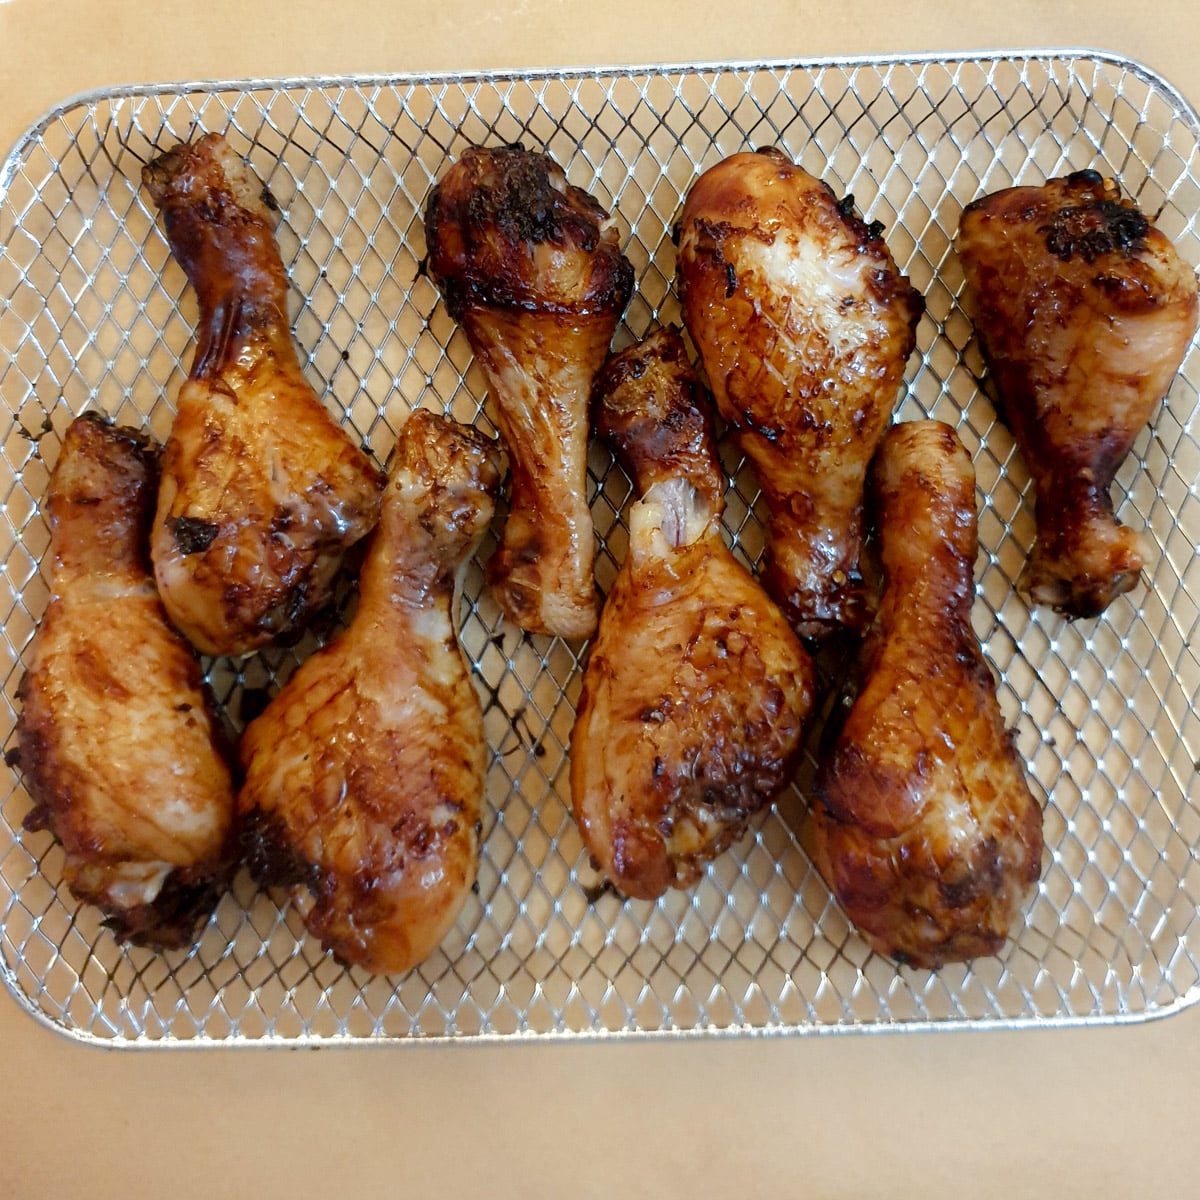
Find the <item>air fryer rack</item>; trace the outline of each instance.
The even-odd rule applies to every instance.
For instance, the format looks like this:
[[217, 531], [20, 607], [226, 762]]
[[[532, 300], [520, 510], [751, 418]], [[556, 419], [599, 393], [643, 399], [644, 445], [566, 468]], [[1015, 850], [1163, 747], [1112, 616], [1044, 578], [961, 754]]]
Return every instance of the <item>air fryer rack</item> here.
[[[638, 282], [617, 343], [678, 319], [671, 232], [685, 190], [698, 172], [732, 151], [775, 144], [883, 224], [894, 256], [928, 300], [899, 418], [936, 417], [955, 425], [977, 463], [981, 546], [974, 623], [1000, 680], [999, 697], [1035, 786], [1047, 799], [1045, 872], [1022, 929], [1001, 956], [931, 973], [899, 967], [869, 951], [838, 910], [799, 842], [811, 756], [793, 788], [691, 889], [653, 903], [626, 901], [600, 888], [569, 815], [566, 748], [587, 646], [520, 634], [501, 619], [473, 564], [464, 597], [462, 640], [484, 703], [491, 757], [485, 844], [478, 889], [442, 948], [407, 976], [374, 979], [323, 954], [293, 910], [240, 875], [193, 950], [162, 955], [123, 946], [61, 884], [61, 853], [46, 834], [22, 831], [29, 800], [14, 770], [0, 802], [0, 962], [9, 991], [34, 1016], [79, 1040], [122, 1046], [780, 1033], [1111, 1023], [1174, 1013], [1200, 995], [1197, 631], [1200, 627], [1200, 441], [1196, 347], [1113, 488], [1121, 518], [1147, 530], [1147, 583], [1096, 620], [1073, 623], [1028, 605], [1015, 588], [1033, 532], [1029, 478], [990, 402], [977, 345], [959, 304], [962, 276], [950, 244], [962, 207], [982, 192], [1090, 166], [1115, 175], [1193, 264], [1200, 262], [1200, 121], [1172, 87], [1135, 63], [1085, 51], [454, 75], [215, 82], [110, 89], [69, 100], [39, 120], [0, 166], [0, 402], [9, 416], [0, 453], [0, 672], [11, 748], [22, 657], [48, 597], [40, 566], [49, 536], [39, 505], [67, 423], [91, 407], [164, 438], [190, 355], [196, 307], [140, 187], [140, 167], [156, 151], [205, 130], [221, 131], [261, 176], [284, 212], [278, 233], [292, 285], [295, 336], [317, 392], [382, 462], [406, 413], [422, 404], [491, 430], [482, 375], [423, 270], [422, 206], [433, 180], [468, 143], [541, 147], [616, 214]], [[293, 648], [206, 664], [214, 689], [235, 726], [337, 625], [335, 618]], [[608, 588], [626, 544], [627, 480], [598, 444], [590, 458], [599, 586]], [[728, 444], [728, 536], [749, 565], [762, 551], [754, 479]]]

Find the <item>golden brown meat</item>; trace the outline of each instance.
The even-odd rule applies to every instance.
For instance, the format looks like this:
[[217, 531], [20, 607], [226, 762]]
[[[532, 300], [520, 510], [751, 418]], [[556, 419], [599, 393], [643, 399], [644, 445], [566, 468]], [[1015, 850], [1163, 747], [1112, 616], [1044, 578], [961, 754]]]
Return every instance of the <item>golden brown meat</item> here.
[[726, 546], [721, 534], [724, 482], [715, 453], [708, 403], [677, 333], [661, 331], [609, 360], [596, 382], [597, 426], [628, 466], [641, 499], [630, 509], [630, 548], [605, 604], [585, 673], [571, 744], [571, 786], [574, 812], [589, 854], [623, 894], [647, 900], [696, 881], [706, 863], [743, 835], [751, 817], [789, 783], [813, 697], [812, 663], [781, 612]]
[[1109, 180], [1094, 171], [1082, 171], [1040, 186], [1007, 189], [977, 200], [965, 209], [956, 243], [968, 284], [968, 300], [988, 367], [998, 392], [998, 407], [1022, 451], [1035, 484], [1037, 537], [1022, 584], [1034, 601], [1078, 618], [1094, 616], [1136, 585], [1145, 560], [1137, 533], [1115, 521], [1109, 489], [1117, 470], [1169, 387], [1198, 325], [1196, 272], [1180, 260], [1172, 245]]
[[810, 828], [814, 860], [840, 903], [874, 949], [911, 965], [930, 968], [998, 951], [1030, 888], [1040, 876], [1042, 817], [997, 704], [994, 681], [970, 622], [977, 544], [974, 470], [953, 429], [937, 421], [918, 421], [894, 426], [885, 437], [872, 471], [885, 580], [880, 610], [860, 657], [861, 686], [830, 756], [820, 766]]
[[163, 453], [162, 480], [150, 547], [159, 589], [171, 620], [203, 653], [240, 654], [297, 631], [312, 613], [326, 603], [343, 552], [368, 532], [377, 518], [382, 475], [331, 418], [304, 377], [292, 342], [286, 308], [287, 282], [264, 189], [219, 135], [211, 134], [166, 153], [143, 169], [144, 183], [162, 213], [169, 244], [196, 292], [199, 306], [199, 337], [189, 378], [179, 392], [175, 422]]
[[684, 319], [700, 354], [721, 413], [755, 467], [767, 512], [767, 547], [761, 578], [803, 637], [819, 639], [843, 627], [858, 633], [869, 620], [869, 603], [859, 568], [864, 480], [869, 461], [892, 416], [924, 301], [897, 269], [877, 227], [865, 225], [852, 211], [852, 198], [839, 202], [827, 186], [772, 149], [733, 155], [702, 174], [688, 193], [679, 228], [678, 273]]
[[563, 171], [545, 155], [512, 147], [467, 150], [432, 190], [425, 215], [429, 273], [442, 292], [452, 317], [461, 323], [488, 382], [495, 418], [510, 457], [510, 507], [500, 546], [487, 565], [488, 582], [505, 615], [523, 629], [571, 638], [588, 637], [596, 627], [593, 529], [587, 490], [588, 398], [593, 376], [601, 365], [632, 289], [632, 268], [619, 249], [616, 224], [592, 197], [566, 182]]
[[243, 843], [251, 871], [262, 884], [289, 887], [305, 911], [308, 928], [341, 961], [381, 973], [406, 971], [431, 953], [455, 921], [477, 873], [486, 752], [481, 708], [457, 643], [453, 617], [458, 576], [492, 516], [501, 478], [498, 451], [482, 434], [419, 409], [404, 424], [393, 458], [379, 526], [371, 540], [361, 575], [359, 605], [346, 632], [304, 662], [268, 707], [246, 730], [240, 751], [247, 776], [238, 798]]
[[182, 638], [170, 627], [155, 590], [145, 550], [157, 468], [155, 449], [138, 434], [87, 414], [70, 425], [51, 478], [47, 506], [52, 533], [48, 561], [50, 601], [28, 653], [18, 728], [19, 761], [35, 807], [25, 821], [27, 829], [49, 829], [64, 847], [64, 879], [76, 897], [101, 907], [118, 938], [163, 948], [187, 945], [218, 899], [231, 864], [232, 784], [195, 657]]

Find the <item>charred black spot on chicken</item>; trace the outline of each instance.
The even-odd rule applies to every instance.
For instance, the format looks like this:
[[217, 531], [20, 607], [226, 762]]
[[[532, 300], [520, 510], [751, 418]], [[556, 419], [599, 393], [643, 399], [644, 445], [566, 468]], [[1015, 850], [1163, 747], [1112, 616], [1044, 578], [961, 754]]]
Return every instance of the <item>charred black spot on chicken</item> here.
[[298, 886], [317, 888], [320, 876], [319, 868], [297, 852], [291, 840], [286, 824], [280, 815], [256, 808], [242, 815], [239, 822], [238, 841], [242, 859], [253, 878], [262, 886], [288, 888]]
[[185, 556], [200, 553], [208, 549], [214, 540], [220, 528], [217, 523], [187, 516], [169, 517], [165, 522], [180, 552]]
[[1047, 250], [1064, 263], [1078, 254], [1088, 264], [1113, 251], [1134, 252], [1142, 245], [1151, 225], [1141, 212], [1118, 201], [1102, 200], [1086, 206], [1069, 206], [1056, 211], [1051, 222], [1038, 229], [1044, 234]]

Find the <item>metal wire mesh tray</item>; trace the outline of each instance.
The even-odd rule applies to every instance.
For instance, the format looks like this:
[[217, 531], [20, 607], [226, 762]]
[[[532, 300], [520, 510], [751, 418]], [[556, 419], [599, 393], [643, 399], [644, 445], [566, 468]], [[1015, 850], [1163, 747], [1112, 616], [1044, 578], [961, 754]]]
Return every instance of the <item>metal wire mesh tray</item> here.
[[[1145, 586], [1116, 602], [1102, 620], [1073, 623], [1029, 607], [1013, 588], [1033, 535], [1028, 476], [987, 396], [950, 241], [963, 206], [983, 191], [1091, 166], [1115, 175], [1193, 264], [1200, 262], [1200, 122], [1176, 92], [1135, 63], [1074, 53], [487, 75], [220, 83], [110, 90], [68, 102], [44, 117], [0, 166], [0, 406], [7, 415], [0, 453], [0, 672], [10, 745], [22, 656], [48, 598], [40, 566], [49, 535], [39, 504], [69, 419], [92, 406], [165, 438], [193, 336], [194, 304], [140, 187], [140, 165], [155, 151], [202, 130], [221, 130], [266, 183], [285, 214], [278, 231], [293, 290], [294, 331], [317, 391], [382, 461], [406, 412], [421, 404], [488, 426], [482, 375], [420, 266], [425, 244], [420, 214], [431, 183], [469, 142], [543, 147], [617, 215], [638, 283], [619, 341], [678, 318], [671, 230], [685, 190], [700, 169], [743, 148], [775, 143], [885, 226], [892, 253], [928, 300], [900, 416], [934, 415], [955, 425], [975, 458], [981, 496], [976, 628], [1000, 677], [1000, 700], [1046, 808], [1047, 863], [1024, 927], [1002, 956], [932, 973], [901, 968], [870, 953], [841, 915], [798, 842], [809, 759], [796, 786], [693, 889], [650, 904], [601, 895], [567, 808], [566, 749], [586, 646], [521, 635], [501, 621], [475, 565], [468, 580], [462, 639], [487, 711], [489, 812], [478, 892], [441, 950], [406, 977], [372, 979], [325, 956], [293, 912], [240, 876], [192, 951], [161, 955], [123, 947], [61, 885], [61, 854], [47, 835], [22, 832], [29, 801], [15, 773], [7, 773], [0, 812], [0, 952], [6, 986], [30, 1013], [77, 1038], [118, 1046], [656, 1033], [687, 1034], [1112, 1022], [1174, 1012], [1200, 995], [1200, 812], [1197, 807], [1200, 592], [1200, 358], [1194, 345], [1172, 390], [1113, 489], [1122, 520], [1145, 527], [1152, 550]], [[316, 634], [295, 649], [208, 664], [211, 681], [236, 724], [316, 645]], [[609, 586], [625, 544], [626, 480], [598, 445], [591, 459], [600, 587]], [[727, 445], [729, 537], [750, 563], [762, 549], [753, 481]]]

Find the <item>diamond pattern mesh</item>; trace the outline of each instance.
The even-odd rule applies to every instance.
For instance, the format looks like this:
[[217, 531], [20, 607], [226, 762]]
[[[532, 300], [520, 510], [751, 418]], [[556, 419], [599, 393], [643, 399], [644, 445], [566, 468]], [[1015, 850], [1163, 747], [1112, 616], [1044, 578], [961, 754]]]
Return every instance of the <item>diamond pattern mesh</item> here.
[[[195, 306], [139, 186], [140, 165], [156, 150], [201, 130], [222, 130], [268, 185], [286, 215], [278, 233], [293, 285], [294, 331], [317, 391], [382, 461], [405, 414], [422, 404], [489, 427], [482, 376], [423, 271], [421, 210], [431, 182], [467, 143], [519, 142], [544, 148], [618, 216], [639, 282], [619, 339], [678, 318], [671, 231], [684, 191], [699, 170], [734, 150], [775, 143], [885, 226], [894, 255], [928, 299], [901, 417], [936, 416], [955, 424], [976, 460], [981, 498], [976, 628], [1000, 677], [1000, 700], [1037, 787], [1047, 796], [1045, 873], [1024, 928], [1002, 957], [932, 973], [902, 969], [872, 954], [848, 926], [801, 849], [802, 794], [813, 768], [691, 892], [627, 904], [598, 888], [567, 807], [566, 751], [584, 648], [521, 634], [502, 622], [475, 566], [468, 580], [462, 635], [484, 703], [491, 758], [485, 850], [478, 889], [443, 948], [407, 977], [374, 980], [323, 956], [293, 911], [240, 877], [193, 951], [161, 956], [122, 947], [60, 886], [62, 857], [46, 835], [21, 831], [30, 800], [10, 772], [0, 808], [0, 951], [7, 986], [30, 1012], [76, 1037], [119, 1045], [761, 1031], [1112, 1021], [1172, 1012], [1198, 995], [1200, 685], [1199, 361], [1195, 350], [1113, 488], [1119, 512], [1153, 543], [1147, 587], [1117, 602], [1103, 620], [1073, 624], [1028, 606], [1013, 588], [1033, 535], [1026, 471], [990, 402], [971, 328], [958, 305], [962, 277], [950, 245], [962, 206], [980, 192], [1090, 166], [1115, 174], [1193, 263], [1200, 261], [1200, 128], [1186, 104], [1159, 80], [1121, 60], [1051, 56], [282, 83], [124, 90], [85, 98], [49, 114], [0, 167], [0, 407], [9, 415], [0, 446], [0, 673], [10, 745], [23, 655], [48, 595], [39, 567], [49, 536], [38, 505], [69, 419], [91, 406], [164, 437], [189, 356]], [[239, 725], [328, 629], [296, 648], [208, 666], [218, 696]], [[624, 552], [628, 482], [599, 446], [591, 458], [600, 586], [607, 587]], [[754, 483], [729, 445], [729, 536], [749, 563], [762, 551]]]

